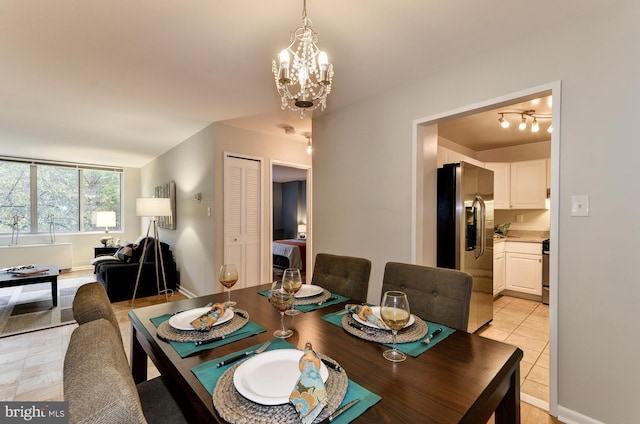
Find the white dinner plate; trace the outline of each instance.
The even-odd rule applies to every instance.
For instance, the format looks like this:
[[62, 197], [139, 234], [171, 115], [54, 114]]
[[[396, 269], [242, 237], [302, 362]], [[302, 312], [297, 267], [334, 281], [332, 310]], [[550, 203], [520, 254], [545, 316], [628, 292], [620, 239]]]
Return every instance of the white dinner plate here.
[[[299, 360], [304, 352], [296, 349], [278, 349], [265, 352], [252, 357], [236, 368], [233, 377], [234, 386], [242, 396], [254, 402], [264, 405], [277, 405], [289, 403], [289, 397], [300, 375]], [[321, 362], [320, 374], [324, 383], [328, 378], [329, 372], [326, 366]]]
[[[207, 313], [212, 307], [203, 307], [182, 312], [175, 315], [170, 318], [169, 321], [170, 326], [178, 330], [191, 331], [196, 330], [191, 324], [191, 322], [202, 315]], [[225, 313], [212, 325], [216, 326], [224, 323], [232, 319], [234, 315], [233, 309], [226, 308]]]
[[[377, 329], [381, 329], [391, 331], [384, 328], [382, 328], [373, 323], [366, 320], [362, 320], [357, 314], [353, 313], [352, 315], [353, 319], [360, 323], [373, 328]], [[372, 306], [373, 315], [381, 319], [380, 310], [380, 306]], [[415, 318], [413, 314], [411, 314], [408, 323], [402, 328], [406, 328], [410, 326], [415, 322]]]
[[307, 284], [303, 284], [300, 290], [295, 294], [295, 298], [303, 298], [315, 296], [320, 294], [323, 293], [323, 288], [319, 286], [315, 285]]

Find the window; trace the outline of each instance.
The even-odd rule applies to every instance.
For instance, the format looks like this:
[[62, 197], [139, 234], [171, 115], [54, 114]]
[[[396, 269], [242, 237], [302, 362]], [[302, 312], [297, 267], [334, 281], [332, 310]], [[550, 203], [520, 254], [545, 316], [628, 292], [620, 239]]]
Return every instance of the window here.
[[0, 233], [11, 233], [17, 230], [21, 233], [37, 233], [48, 232], [53, 228], [56, 233], [66, 233], [105, 230], [95, 226], [96, 211], [116, 211], [116, 227], [111, 230], [121, 230], [121, 203], [122, 169], [102, 169], [82, 165], [64, 164], [53, 164], [42, 162], [27, 162], [11, 160], [0, 160]]

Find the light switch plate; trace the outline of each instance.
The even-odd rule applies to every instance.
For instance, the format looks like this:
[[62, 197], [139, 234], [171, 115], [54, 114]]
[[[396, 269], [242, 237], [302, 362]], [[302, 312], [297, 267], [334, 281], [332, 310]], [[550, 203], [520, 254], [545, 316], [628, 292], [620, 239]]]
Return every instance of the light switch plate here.
[[571, 216], [580, 217], [585, 217], [589, 216], [589, 195], [572, 195], [571, 200]]

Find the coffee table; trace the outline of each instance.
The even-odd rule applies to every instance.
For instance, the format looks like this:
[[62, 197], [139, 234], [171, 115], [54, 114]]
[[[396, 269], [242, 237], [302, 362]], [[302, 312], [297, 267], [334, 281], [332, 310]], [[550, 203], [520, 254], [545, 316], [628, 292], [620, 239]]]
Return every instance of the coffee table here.
[[17, 276], [8, 272], [0, 272], [0, 288], [5, 287], [9, 287], [41, 283], [50, 282], [51, 284], [53, 307], [57, 307], [57, 278], [59, 274], [59, 270], [58, 266], [54, 264], [48, 265], [40, 265], [33, 269], [28, 271], [46, 270], [48, 271], [33, 275]]

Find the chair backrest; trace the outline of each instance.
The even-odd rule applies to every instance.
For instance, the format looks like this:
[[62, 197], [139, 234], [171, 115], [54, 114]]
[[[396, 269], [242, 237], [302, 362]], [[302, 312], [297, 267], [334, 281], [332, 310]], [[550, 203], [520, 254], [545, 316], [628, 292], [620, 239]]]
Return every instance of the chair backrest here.
[[386, 264], [383, 279], [382, 291], [399, 290], [405, 292], [408, 296], [411, 312], [425, 320], [460, 330], [467, 331], [473, 278], [470, 274], [461, 271], [443, 268], [438, 268], [402, 263], [390, 262]]
[[320, 286], [330, 291], [350, 298], [358, 302], [366, 302], [371, 266], [371, 261], [363, 258], [320, 253], [316, 255], [312, 278], [312, 284]]

